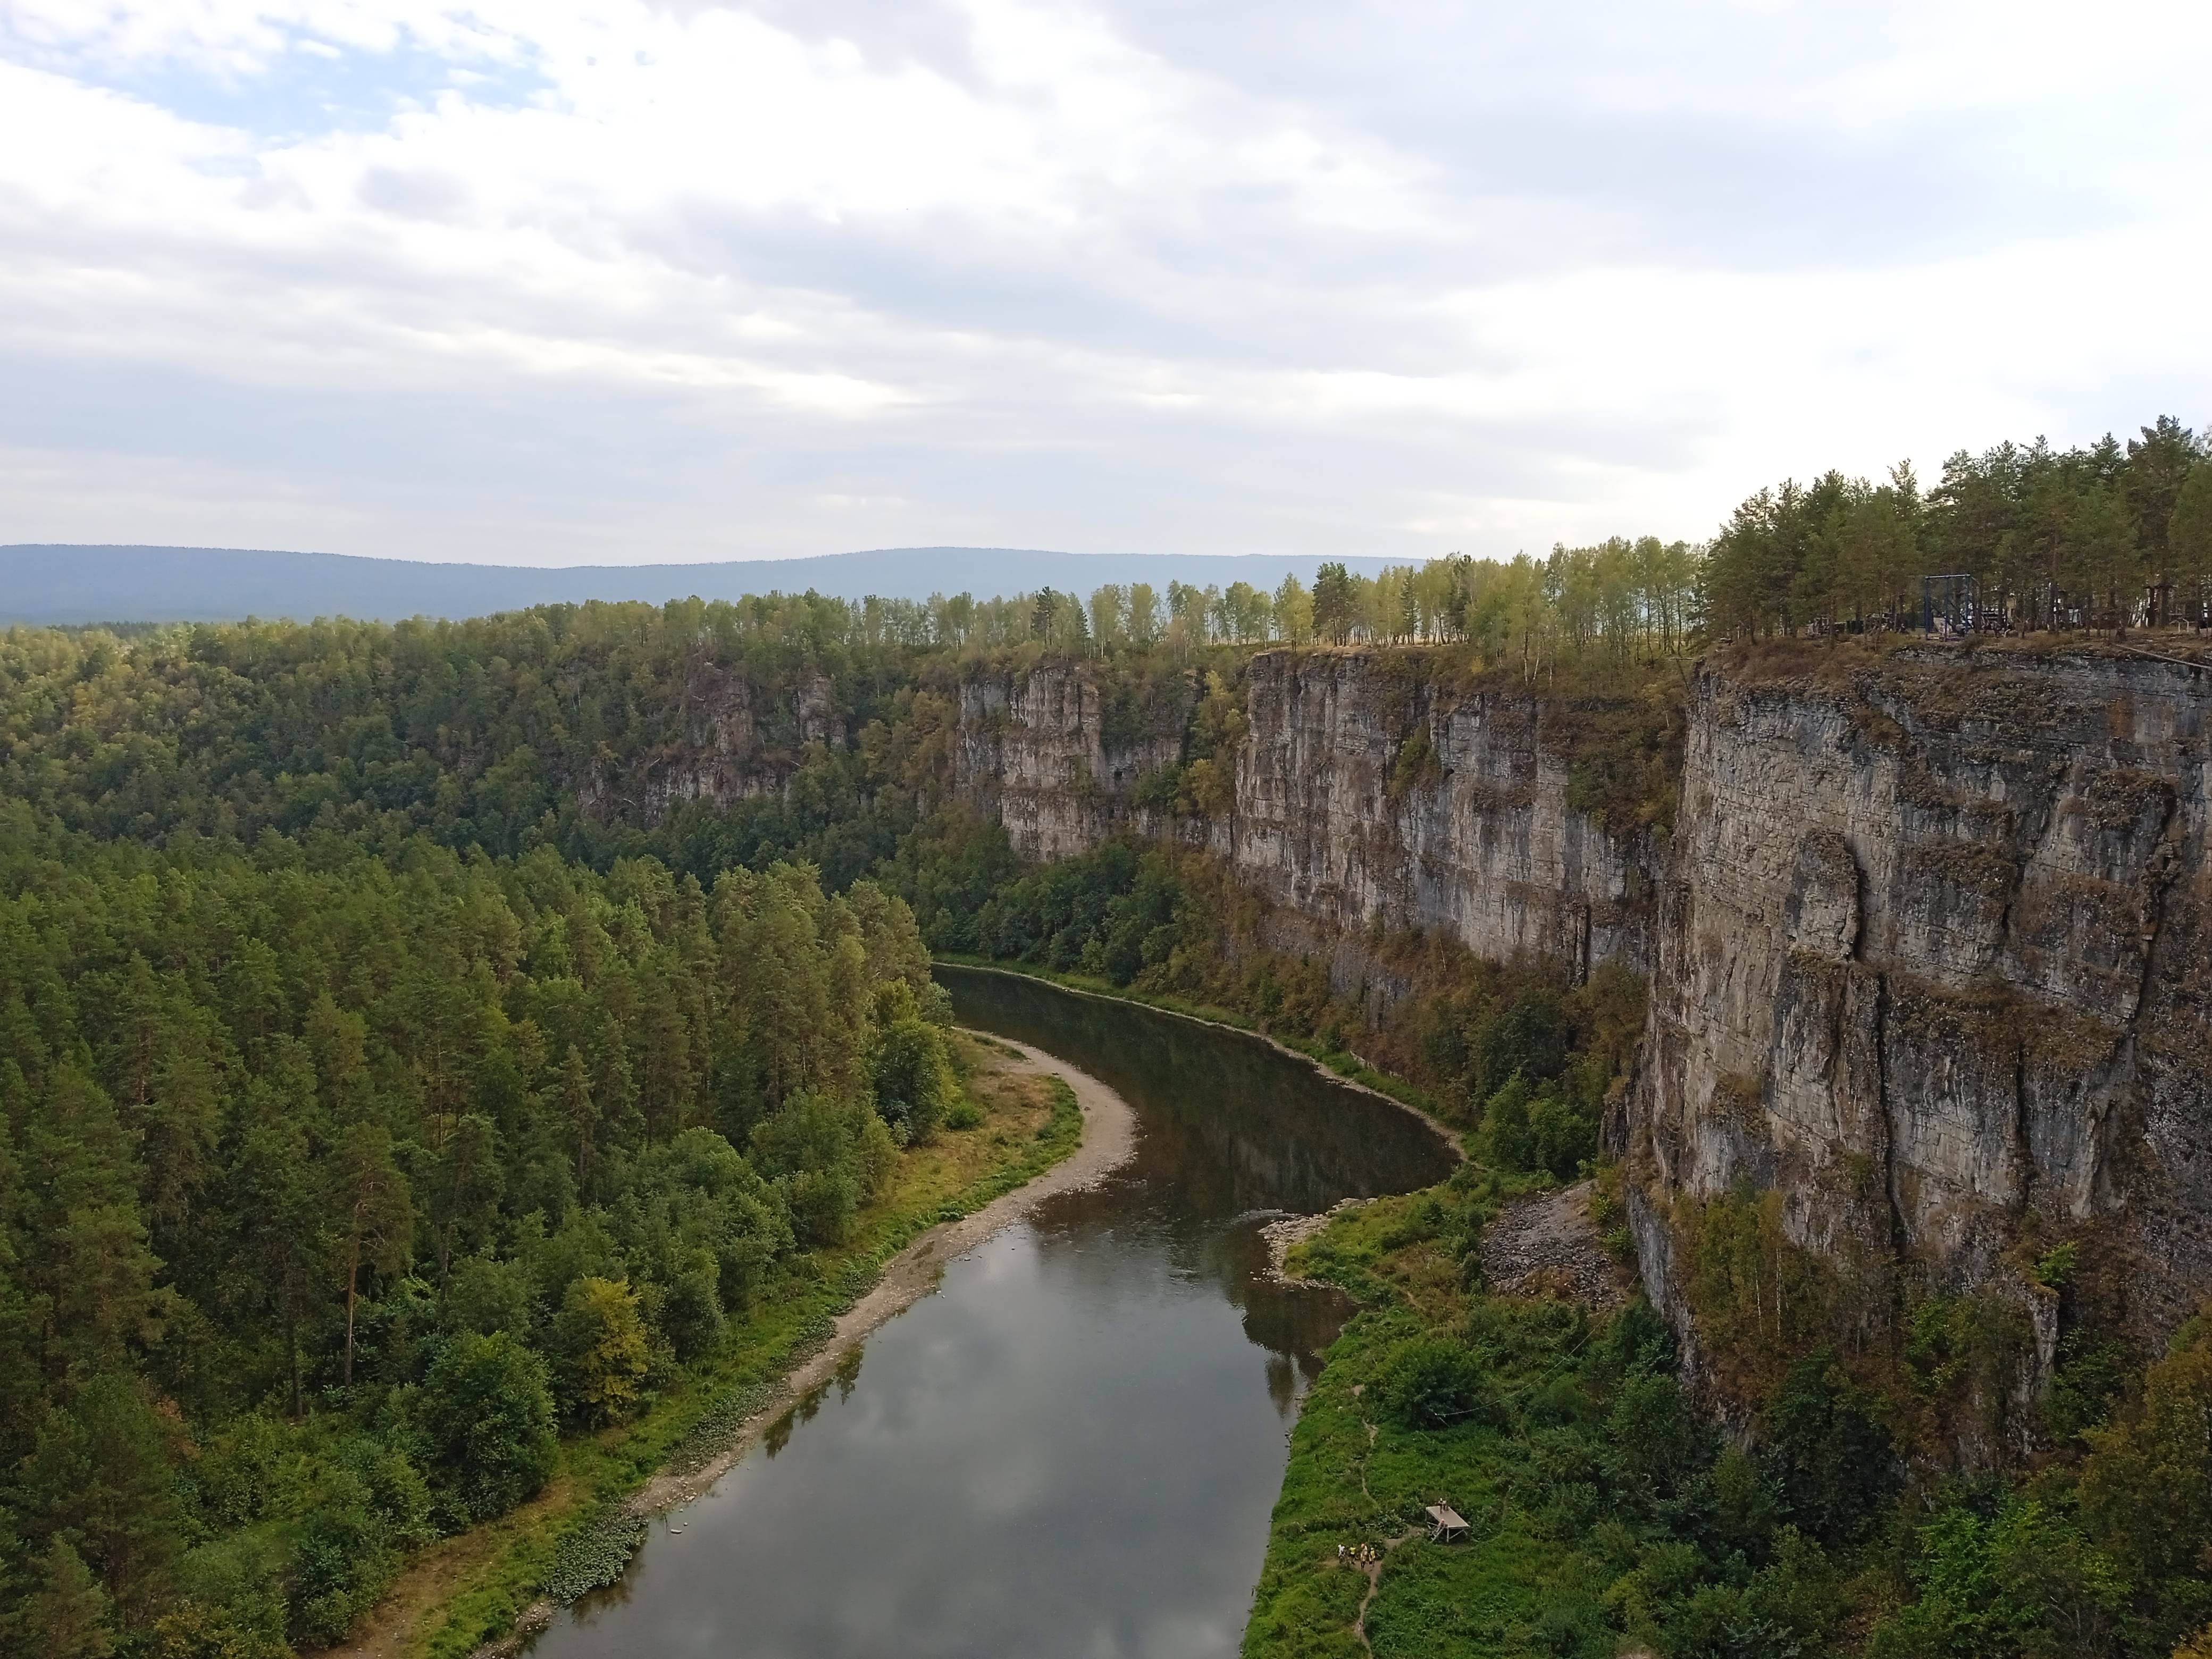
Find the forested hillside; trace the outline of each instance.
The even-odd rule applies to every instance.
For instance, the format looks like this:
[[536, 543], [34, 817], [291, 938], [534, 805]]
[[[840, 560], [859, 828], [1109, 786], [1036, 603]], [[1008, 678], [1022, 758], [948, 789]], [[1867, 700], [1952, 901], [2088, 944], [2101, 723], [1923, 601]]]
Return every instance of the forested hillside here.
[[678, 1367], [714, 1351], [725, 1322], [775, 1285], [799, 1251], [841, 1241], [908, 1138], [930, 1135], [954, 1094], [939, 1028], [945, 1009], [906, 907], [866, 882], [831, 898], [804, 867], [731, 872], [708, 891], [650, 861], [622, 861], [604, 878], [544, 849], [502, 866], [408, 836], [374, 852], [321, 836], [173, 854], [39, 830], [14, 806], [0, 872], [0, 1089], [12, 1140], [0, 1177], [9, 1245], [0, 1329], [0, 1437], [15, 1651], [102, 1652], [107, 1623], [167, 1652], [260, 1651], [342, 1634], [409, 1547], [503, 1511], [544, 1484], [557, 1431], [621, 1420]]

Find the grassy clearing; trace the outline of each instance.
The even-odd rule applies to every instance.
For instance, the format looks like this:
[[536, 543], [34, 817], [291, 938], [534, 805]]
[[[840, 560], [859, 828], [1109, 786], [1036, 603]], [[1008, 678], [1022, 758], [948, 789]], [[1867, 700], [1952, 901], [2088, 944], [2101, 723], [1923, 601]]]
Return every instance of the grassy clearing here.
[[[1364, 1651], [1352, 1626], [1369, 1584], [1364, 1572], [1339, 1556], [1367, 1543], [1388, 1551], [1365, 1625], [1378, 1655], [1485, 1651], [1464, 1639], [1479, 1631], [1528, 1625], [1537, 1618], [1546, 1581], [1561, 1567], [1564, 1551], [1537, 1538], [1510, 1502], [1515, 1466], [1510, 1429], [1486, 1420], [1420, 1431], [1402, 1426], [1384, 1407], [1391, 1358], [1403, 1343], [1431, 1330], [1463, 1325], [1474, 1304], [1498, 1302], [1468, 1291], [1447, 1219], [1457, 1197], [1448, 1188], [1372, 1203], [1340, 1215], [1325, 1232], [1292, 1252], [1291, 1271], [1340, 1284], [1361, 1303], [1306, 1400], [1297, 1429], [1243, 1651], [1270, 1659], [1310, 1659]], [[1538, 1307], [1505, 1322], [1516, 1353], [1498, 1374], [1508, 1385], [1533, 1380], [1589, 1333], [1570, 1311]], [[1446, 1501], [1474, 1524], [1475, 1542], [1445, 1548], [1425, 1541], [1425, 1505]]]
[[[1332, 1351], [1301, 1412], [1243, 1648], [1247, 1659], [1337, 1659], [1369, 1651], [1389, 1658], [1613, 1651], [1622, 1633], [1603, 1595], [1618, 1572], [1600, 1547], [1602, 1475], [1594, 1468], [1610, 1454], [1606, 1428], [1623, 1376], [1621, 1319], [1607, 1328], [1570, 1304], [1488, 1296], [1473, 1283], [1472, 1243], [1505, 1191], [1471, 1167], [1437, 1188], [1347, 1210], [1290, 1256], [1291, 1272], [1340, 1284], [1362, 1304]], [[1480, 1374], [1461, 1398], [1432, 1407], [1426, 1424], [1409, 1404], [1408, 1355], [1440, 1346], [1470, 1356]], [[1468, 1540], [1447, 1546], [1429, 1541], [1425, 1505], [1446, 1502], [1473, 1524]], [[1349, 1556], [1365, 1544], [1383, 1555], [1362, 1632], [1355, 1628], [1370, 1578]]]
[[727, 1340], [714, 1359], [688, 1370], [632, 1422], [564, 1443], [555, 1474], [541, 1497], [495, 1522], [437, 1545], [412, 1564], [371, 1622], [388, 1650], [422, 1659], [455, 1659], [507, 1632], [557, 1567], [572, 1568], [580, 1557], [617, 1570], [626, 1553], [618, 1518], [621, 1501], [671, 1462], [696, 1467], [714, 1454], [702, 1440], [735, 1431], [731, 1403], [761, 1395], [827, 1340], [834, 1319], [873, 1285], [884, 1262], [933, 1224], [971, 1212], [1065, 1158], [1080, 1141], [1081, 1115], [1072, 1090], [1058, 1078], [1018, 1075], [998, 1068], [991, 1044], [963, 1036], [956, 1045], [967, 1099], [978, 1115], [975, 1127], [940, 1132], [932, 1143], [903, 1152], [891, 1191], [863, 1214], [850, 1243], [799, 1258], [790, 1276], [731, 1324]]

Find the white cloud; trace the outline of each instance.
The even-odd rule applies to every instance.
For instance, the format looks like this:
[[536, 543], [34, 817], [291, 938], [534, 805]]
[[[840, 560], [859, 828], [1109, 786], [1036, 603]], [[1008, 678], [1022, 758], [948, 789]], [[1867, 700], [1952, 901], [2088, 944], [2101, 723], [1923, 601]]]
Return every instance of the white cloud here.
[[1492, 15], [1458, 6], [1065, 4], [1042, 0], [688, 6], [14, 0], [0, 22], [0, 539], [232, 539], [441, 557], [608, 559], [810, 552], [884, 541], [1345, 552], [1498, 551], [1618, 531], [1699, 534], [1759, 482], [1833, 464], [1862, 470], [2045, 429], [2063, 442], [2192, 406], [2212, 362], [2190, 296], [2212, 250], [2203, 84], [2212, 26], [2197, 9], [1680, 3]]

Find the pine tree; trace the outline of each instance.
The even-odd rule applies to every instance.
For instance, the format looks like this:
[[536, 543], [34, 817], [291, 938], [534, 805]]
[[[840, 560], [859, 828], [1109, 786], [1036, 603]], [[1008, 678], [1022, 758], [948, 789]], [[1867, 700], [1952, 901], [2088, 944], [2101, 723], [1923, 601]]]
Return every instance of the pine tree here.
[[109, 1659], [116, 1646], [108, 1622], [109, 1600], [70, 1543], [58, 1532], [40, 1563], [39, 1588], [27, 1598], [16, 1620], [21, 1645], [15, 1650], [45, 1659]]
[[572, 1042], [567, 1048], [558, 1087], [558, 1110], [573, 1152], [578, 1187], [588, 1189], [599, 1117], [593, 1097], [590, 1068], [580, 1048]]
[[2179, 492], [2168, 526], [2166, 577], [2173, 586], [2177, 599], [2193, 600], [2201, 607], [2212, 602], [2212, 459], [2195, 465]]
[[360, 1270], [364, 1264], [386, 1274], [397, 1272], [404, 1264], [411, 1239], [413, 1208], [406, 1181], [394, 1161], [390, 1132], [380, 1125], [359, 1124], [348, 1130], [333, 1155], [326, 1191], [331, 1219], [339, 1237], [336, 1255], [343, 1273], [345, 1316], [343, 1383], [350, 1388], [353, 1377], [356, 1321]]

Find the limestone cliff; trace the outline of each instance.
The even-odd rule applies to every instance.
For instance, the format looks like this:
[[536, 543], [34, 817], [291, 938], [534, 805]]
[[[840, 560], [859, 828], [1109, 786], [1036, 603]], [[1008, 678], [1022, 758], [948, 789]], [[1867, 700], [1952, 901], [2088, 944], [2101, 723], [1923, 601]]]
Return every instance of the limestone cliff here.
[[[2052, 1299], [2023, 1276], [2027, 1239], [2094, 1238], [2138, 1332], [2155, 1338], [2212, 1291], [2212, 741], [2208, 672], [2103, 645], [2063, 653], [1929, 647], [1881, 654], [1850, 647], [1715, 654], [1691, 682], [1674, 833], [1613, 828], [1587, 804], [1589, 711], [1519, 686], [1458, 681], [1419, 652], [1361, 650], [1261, 653], [1246, 666], [1238, 734], [1213, 753], [1210, 811], [1169, 814], [1161, 782], [1192, 758], [1200, 687], [1172, 675], [1133, 702], [1127, 680], [1084, 661], [968, 672], [953, 690], [944, 787], [998, 816], [1024, 856], [1066, 857], [1125, 830], [1207, 850], [1272, 904], [1282, 945], [1328, 953], [1340, 983], [1370, 970], [1359, 942], [1374, 926], [1443, 932], [1486, 957], [1551, 957], [1577, 975], [1613, 960], [1646, 975], [1652, 994], [1636, 1082], [1607, 1130], [1639, 1178], [1632, 1213], [1648, 1285], [1680, 1312], [1668, 1211], [1678, 1194], [1706, 1199], [1741, 1185], [1779, 1194], [1789, 1237], [1830, 1258], [1875, 1257], [1937, 1289], [1993, 1288], [2026, 1310], [2047, 1369], [2057, 1327]], [[688, 799], [724, 805], [784, 787], [803, 745], [849, 742], [830, 684], [817, 678], [771, 698], [708, 672], [686, 687], [672, 739], [582, 781], [586, 808], [654, 818]]]
[[1741, 1183], [1780, 1194], [1789, 1236], [1827, 1256], [1876, 1256], [1936, 1290], [1991, 1289], [2022, 1305], [2047, 1369], [2057, 1332], [2054, 1300], [2025, 1277], [2025, 1238], [2094, 1237], [2137, 1330], [2155, 1338], [2212, 1291], [2212, 884], [2206, 821], [2212, 781], [2206, 672], [2112, 647], [1978, 653], [1936, 647], [1895, 653], [1779, 651], [1769, 669], [1742, 653], [1710, 659], [1693, 680], [1675, 832], [1618, 835], [1570, 803], [1576, 744], [1564, 710], [1539, 695], [1432, 684], [1404, 652], [1262, 653], [1249, 665], [1231, 802], [1212, 815], [1170, 823], [1133, 804], [1138, 780], [1177, 758], [1172, 730], [1115, 750], [1103, 744], [1097, 688], [1080, 665], [971, 684], [962, 696], [959, 787], [999, 809], [1019, 850], [1046, 858], [1082, 850], [1124, 825], [1205, 848], [1307, 930], [1301, 942], [1350, 957], [1371, 924], [1443, 930], [1485, 957], [1549, 956], [1577, 973], [1610, 959], [1648, 975], [1651, 1010], [1636, 1085], [1610, 1129], [1644, 1177], [1637, 1226], [1650, 1288], [1680, 1309], [1664, 1209], [1674, 1194], [1710, 1198]]
[[[2063, 655], [1929, 649], [1837, 659], [1826, 672], [1770, 672], [1746, 661], [1708, 663], [1694, 684], [1678, 831], [1662, 887], [1646, 1036], [1635, 1096], [1615, 1135], [1643, 1159], [1650, 1194], [1713, 1196], [1737, 1181], [1781, 1193], [1790, 1235], [1831, 1256], [1856, 1247], [1898, 1257], [1936, 1289], [1993, 1288], [2025, 1304], [2049, 1366], [2056, 1311], [2023, 1277], [2019, 1238], [2030, 1217], [2042, 1242], [2090, 1232], [2130, 1270], [2118, 1276], [2128, 1321], [2149, 1335], [2169, 1328], [2212, 1290], [2212, 866], [2209, 864], [2206, 672], [2105, 647]], [[1667, 1292], [1667, 1244], [1646, 1222], [1646, 1279]]]
[[1133, 803], [1139, 780], [1176, 763], [1181, 755], [1188, 696], [1172, 699], [1161, 719], [1109, 738], [1100, 678], [1081, 664], [1045, 663], [1024, 673], [988, 673], [961, 683], [952, 754], [952, 791], [1001, 818], [1015, 851], [1032, 860], [1062, 857], [1097, 846], [1122, 824], [1139, 817]]
[[1486, 957], [1542, 955], [1565, 962], [1578, 976], [1597, 960], [1621, 960], [1642, 969], [1650, 957], [1651, 838], [1612, 836], [1599, 819], [1569, 805], [1570, 765], [1545, 727], [1554, 712], [1531, 693], [1446, 690], [1413, 674], [1404, 656], [1361, 653], [1264, 653], [1251, 663], [1247, 679], [1249, 732], [1236, 756], [1234, 808], [1206, 826], [1207, 845], [1242, 877], [1279, 904], [1336, 932], [1356, 932], [1374, 924], [1443, 931]]
[[594, 821], [622, 818], [652, 825], [686, 802], [702, 801], [723, 810], [741, 800], [785, 792], [802, 750], [812, 743], [842, 748], [848, 739], [848, 725], [829, 677], [815, 672], [783, 694], [768, 695], [741, 672], [701, 662], [682, 678], [665, 737], [618, 749], [607, 744], [578, 781], [579, 806]]
[[1024, 856], [1050, 859], [1087, 849], [1124, 826], [1211, 850], [1249, 885], [1310, 926], [1309, 939], [1339, 940], [1375, 926], [1444, 930], [1485, 957], [1553, 956], [1584, 972], [1594, 961], [1648, 962], [1652, 904], [1650, 837], [1610, 836], [1599, 818], [1568, 805], [1569, 766], [1546, 726], [1550, 710], [1535, 694], [1454, 690], [1429, 682], [1408, 652], [1263, 652], [1249, 664], [1243, 695], [1247, 733], [1227, 762], [1235, 783], [1227, 809], [1177, 823], [1136, 805], [1139, 783], [1182, 758], [1181, 720], [1114, 747], [1106, 743], [1097, 678], [1080, 665], [1043, 665], [1023, 676], [989, 676], [961, 687], [955, 789], [997, 812]]

